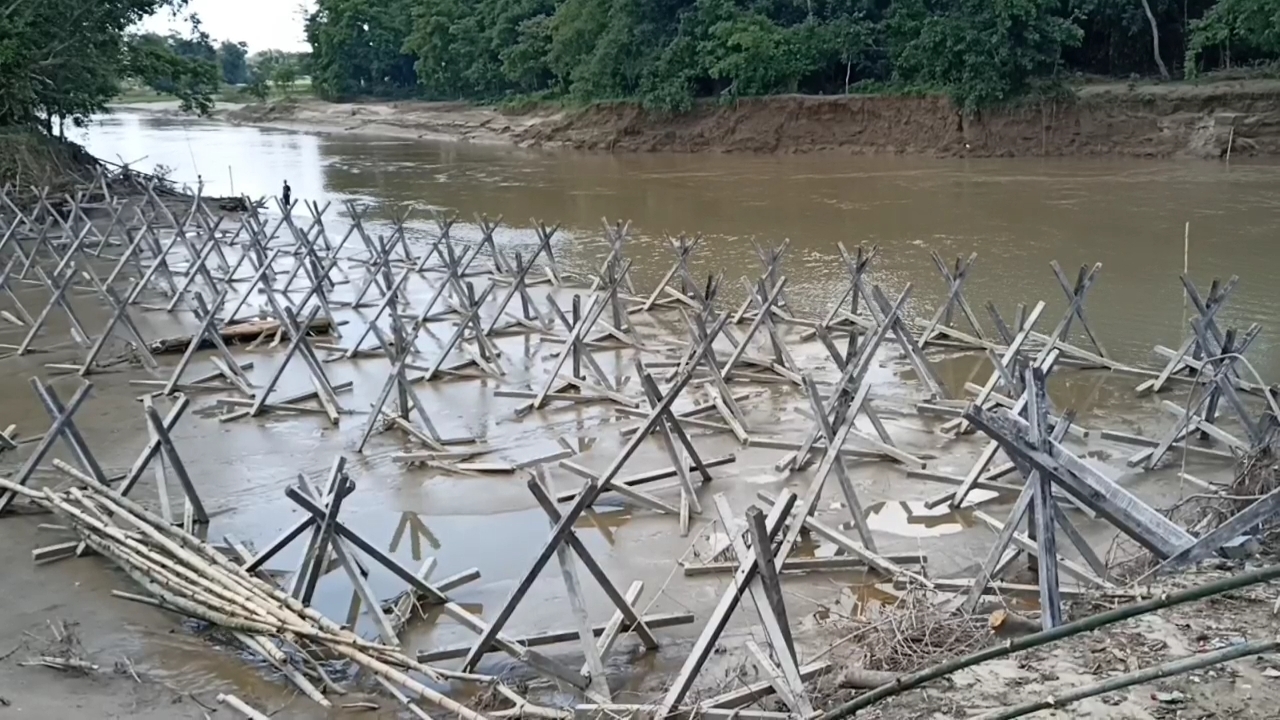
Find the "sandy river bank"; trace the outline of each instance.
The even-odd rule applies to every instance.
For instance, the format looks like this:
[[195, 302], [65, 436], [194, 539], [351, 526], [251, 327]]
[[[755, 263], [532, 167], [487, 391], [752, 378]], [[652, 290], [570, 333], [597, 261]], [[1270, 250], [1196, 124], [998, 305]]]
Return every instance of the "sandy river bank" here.
[[[1280, 154], [1280, 81], [1252, 80], [1209, 83], [1136, 86], [1123, 83], [1082, 87], [1071, 101], [1046, 101], [964, 118], [945, 97], [787, 96], [743, 99], [731, 104], [702, 102], [689, 113], [673, 117], [653, 114], [629, 103], [600, 104], [574, 109], [546, 106], [520, 113], [466, 103], [416, 102], [328, 103], [310, 98], [265, 104], [220, 106], [214, 117], [235, 124], [335, 133], [524, 146], [549, 146], [613, 152], [678, 152], [801, 153], [830, 151], [852, 154], [918, 154], [934, 156], [998, 157], [1043, 156], [1223, 157]], [[171, 103], [151, 103], [119, 106], [133, 112], [174, 112]]]

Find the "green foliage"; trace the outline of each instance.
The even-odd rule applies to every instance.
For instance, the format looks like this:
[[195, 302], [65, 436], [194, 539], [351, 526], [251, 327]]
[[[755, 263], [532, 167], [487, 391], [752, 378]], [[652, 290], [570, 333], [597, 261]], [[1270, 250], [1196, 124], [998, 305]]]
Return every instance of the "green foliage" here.
[[161, 53], [155, 45], [139, 46], [129, 35], [130, 28], [149, 15], [162, 10], [176, 12], [185, 5], [185, 0], [43, 0], [9, 3], [0, 12], [0, 125], [39, 125], [51, 130], [55, 117], [81, 123], [93, 114], [104, 110], [107, 102], [119, 92], [119, 82], [128, 77], [154, 79], [161, 71], [182, 81], [187, 106], [197, 110], [205, 107], [204, 68], [195, 57]]
[[306, 26], [307, 38], [313, 49], [310, 72], [317, 94], [330, 99], [368, 95], [404, 95], [418, 83], [414, 71], [415, 57], [401, 50], [410, 31], [415, 5], [427, 6], [432, 0], [317, 0], [315, 10], [308, 18]]
[[1280, 53], [1280, 0], [1221, 0], [1201, 18], [1191, 25], [1191, 38], [1186, 59], [1187, 73], [1191, 77], [1197, 73], [1204, 55], [1211, 50], [1218, 50], [1228, 65], [1233, 55], [1237, 60], [1262, 58], [1274, 60]]
[[217, 52], [218, 61], [220, 66], [223, 82], [232, 85], [243, 85], [249, 83], [250, 79], [249, 66], [247, 60], [247, 48], [244, 42], [237, 43], [230, 41], [224, 41], [219, 46]]
[[260, 102], [266, 101], [269, 96], [270, 89], [266, 79], [262, 74], [255, 73], [249, 82], [244, 88], [244, 92], [250, 97]]
[[272, 73], [272, 82], [278, 90], [287, 94], [291, 91], [298, 78], [297, 66], [293, 63], [281, 63], [276, 66]]
[[130, 39], [124, 73], [159, 93], [176, 96], [183, 111], [206, 115], [213, 110], [213, 96], [218, 91], [222, 72], [215, 60], [217, 56], [207, 37], [202, 35], [197, 26], [194, 38], [186, 38], [174, 34], [164, 37], [153, 34], [138, 35]]
[[[559, 98], [579, 102], [632, 99], [655, 111], [682, 112], [698, 98], [724, 99], [782, 93], [830, 94], [868, 87], [948, 93], [966, 112], [1061, 88], [1075, 73], [1155, 73], [1157, 65], [1152, 48], [1152, 29], [1141, 0], [318, 0], [306, 27], [313, 50], [313, 84], [323, 97], [389, 96], [506, 101], [517, 98]], [[1197, 27], [1199, 62], [1220, 62], [1220, 45], [1254, 57], [1279, 57], [1277, 0], [1146, 0], [1155, 18], [1162, 58], [1168, 61], [1190, 53], [1185, 25]]]
[[908, 85], [934, 87], [946, 91], [966, 111], [1009, 101], [1028, 93], [1040, 80], [1056, 76], [1063, 49], [1080, 43], [1082, 32], [1077, 26], [1055, 14], [1056, 0], [903, 0], [895, 3], [886, 25], [895, 79]]

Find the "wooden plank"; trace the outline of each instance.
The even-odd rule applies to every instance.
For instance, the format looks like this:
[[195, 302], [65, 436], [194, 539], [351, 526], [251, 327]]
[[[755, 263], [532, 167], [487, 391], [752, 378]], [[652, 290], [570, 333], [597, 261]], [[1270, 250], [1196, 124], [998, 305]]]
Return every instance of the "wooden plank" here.
[[[573, 642], [579, 639], [578, 629], [570, 629], [544, 632], [513, 638], [514, 642], [525, 648], [531, 648]], [[696, 619], [694, 614], [689, 612], [650, 614], [642, 616], [645, 625], [651, 629], [658, 629], [693, 624]], [[433, 663], [464, 658], [470, 650], [471, 645], [459, 645], [418, 651], [417, 660], [423, 663]], [[595, 637], [603, 638], [610, 628], [610, 624], [601, 624], [592, 626], [592, 632]], [[628, 633], [632, 628], [624, 622], [618, 630], [622, 633]], [[490, 648], [489, 652], [498, 651], [498, 648]]]
[[[866, 570], [870, 567], [863, 559], [854, 557], [837, 556], [825, 558], [791, 558], [781, 565], [779, 573], [828, 572], [836, 572]], [[683, 574], [687, 577], [733, 572], [739, 566], [734, 562], [709, 562], [701, 564], [682, 564]], [[882, 556], [892, 562], [903, 565], [926, 565], [929, 558], [925, 555], [913, 553], [887, 554]]]
[[975, 406], [966, 412], [966, 417], [1000, 444], [1008, 452], [1022, 456], [1038, 471], [1048, 474], [1056, 484], [1091, 507], [1119, 529], [1163, 559], [1169, 557], [1192, 543], [1194, 539], [1183, 529], [1075, 456], [1056, 442], [1050, 441], [1047, 454], [1028, 447], [1021, 437], [1026, 422], [1007, 414], [998, 416]]
[[1271, 518], [1280, 510], [1280, 487], [1271, 491], [1200, 538], [1193, 543], [1167, 559], [1152, 574], [1169, 573], [1191, 565], [1207, 557], [1229, 542]]
[[[846, 552], [861, 558], [870, 566], [876, 570], [892, 577], [903, 576], [927, 588], [932, 588], [932, 582], [923, 576], [909, 571], [883, 556], [869, 551], [834, 529], [812, 517], [802, 515], [804, 525], [817, 534]], [[772, 494], [761, 491], [756, 496], [767, 502], [774, 502]], [[780, 550], [777, 557], [783, 557]]]
[[[665, 718], [683, 701], [741, 599], [742, 592], [749, 586], [759, 567], [752, 556], [739, 557], [740, 566], [732, 582], [711, 614], [703, 631], [695, 643], [683, 666], [658, 706], [657, 718]], [[774, 503], [766, 522], [768, 541], [772, 542], [780, 531], [795, 504], [796, 498], [794, 494], [784, 490], [780, 499]]]

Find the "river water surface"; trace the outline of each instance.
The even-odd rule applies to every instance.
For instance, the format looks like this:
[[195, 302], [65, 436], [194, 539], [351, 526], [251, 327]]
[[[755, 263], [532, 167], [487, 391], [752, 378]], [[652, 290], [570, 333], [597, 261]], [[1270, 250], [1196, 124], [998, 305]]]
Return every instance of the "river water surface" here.
[[[1154, 344], [1178, 346], [1186, 312], [1178, 276], [1186, 263], [1197, 285], [1238, 274], [1242, 281], [1221, 319], [1225, 324], [1263, 323], [1264, 331], [1248, 355], [1265, 381], [1280, 378], [1275, 326], [1280, 309], [1280, 164], [1090, 159], [944, 160], [910, 157], [667, 155], [603, 155], [354, 136], [325, 136], [124, 114], [97, 121], [84, 139], [92, 153], [146, 170], [165, 164], [179, 184], [204, 182], [206, 195], [271, 195], [288, 179], [295, 198], [331, 201], [329, 237], [340, 237], [342, 201], [366, 203], [381, 220], [410, 205], [415, 233], [427, 232], [429, 209], [505, 218], [500, 244], [531, 245], [533, 219], [560, 225], [557, 252], [568, 268], [589, 272], [607, 252], [600, 221], [631, 220], [630, 257], [638, 290], [650, 290], [672, 262], [664, 237], [684, 233], [705, 237], [694, 264], [699, 272], [725, 271], [726, 287], [760, 274], [754, 246], [790, 241], [785, 267], [791, 303], [816, 312], [833, 304], [848, 278], [836, 246], [879, 245], [873, 278], [893, 294], [913, 284], [912, 315], [928, 317], [947, 289], [928, 252], [948, 258], [978, 253], [965, 293], [977, 309], [992, 300], [1010, 320], [1016, 303], [1049, 302], [1041, 329], [1053, 326], [1066, 304], [1048, 263], [1056, 259], [1072, 278], [1080, 264], [1103, 263], [1087, 303], [1091, 324], [1113, 356], [1123, 362], [1152, 367]], [[477, 612], [495, 611], [546, 534], [547, 522], [518, 479], [441, 478], [399, 470], [382, 452], [356, 461], [363, 498], [342, 515], [411, 565], [439, 551], [438, 578], [477, 565], [484, 581], [457, 594]], [[297, 471], [321, 476], [336, 451], [350, 453], [364, 418], [336, 433], [309, 420], [206, 427], [212, 420], [192, 420], [183, 446], [223, 495], [218, 529], [263, 544], [292, 520], [281, 492]], [[962, 513], [925, 511], [918, 501], [938, 492], [940, 486], [908, 481], [881, 462], [854, 471], [884, 553], [928, 553], [932, 571], [955, 571], [981, 558], [993, 536]], [[693, 609], [699, 625], [666, 632], [690, 641], [727, 581], [668, 577], [686, 545], [670, 520], [621, 512], [595, 517], [578, 530], [612, 573], [645, 580], [650, 593], [667, 588], [655, 611]], [[479, 400], [473, 385], [422, 390], [445, 419], [516, 449], [602, 434], [596, 421], [569, 410], [540, 427], [509, 423], [510, 404]], [[1099, 417], [1141, 424], [1163, 416], [1133, 399], [1134, 378], [1078, 372], [1068, 403]], [[909, 412], [890, 413], [911, 448], [939, 459], [931, 468], [963, 473], [979, 446], [974, 442], [942, 446], [931, 425]], [[549, 576], [513, 618], [513, 633], [565, 627], [563, 588]], [[726, 488], [739, 511], [752, 501], [779, 454], [709, 444], [741, 454]], [[823, 577], [797, 595], [795, 616], [814, 614], [813, 599], [834, 607], [858, 585]], [[344, 365], [365, 405], [386, 372], [382, 360]], [[157, 662], [224, 683], [231, 670], [194, 664], [193, 657], [150, 648]], [[342, 618], [351, 589], [333, 572], [321, 587], [327, 615]], [[974, 375], [975, 359], [940, 359], [944, 382], [954, 388]], [[779, 415], [761, 405], [764, 421], [789, 422], [798, 434], [810, 423], [793, 409]], [[81, 426], [108, 428], [119, 419], [97, 409]], [[603, 468], [615, 445], [601, 443], [585, 464]], [[433, 634], [428, 644], [460, 642], [469, 636], [454, 629]], [[400, 589], [395, 580], [378, 571], [373, 579], [383, 595]], [[20, 383], [9, 389], [32, 414], [39, 410]], [[136, 449], [125, 442], [119, 457], [103, 460], [127, 466]], [[881, 394], [917, 397], [918, 382], [908, 390], [876, 389]], [[114, 395], [131, 402], [127, 383], [115, 382]], [[1104, 460], [1121, 452], [1092, 449], [1089, 457]], [[677, 667], [685, 652], [679, 646], [665, 657]], [[656, 452], [644, 460], [655, 468], [664, 462]], [[597, 593], [591, 607], [608, 614]]]

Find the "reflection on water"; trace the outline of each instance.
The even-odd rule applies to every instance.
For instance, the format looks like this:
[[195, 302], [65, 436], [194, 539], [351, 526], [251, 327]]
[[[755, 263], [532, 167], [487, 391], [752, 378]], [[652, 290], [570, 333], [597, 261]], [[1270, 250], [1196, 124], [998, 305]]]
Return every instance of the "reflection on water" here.
[[867, 522], [872, 531], [891, 533], [898, 536], [916, 538], [942, 536], [960, 532], [970, 525], [963, 522], [956, 512], [946, 505], [931, 509], [927, 508], [924, 501], [900, 501], [879, 503], [868, 507]]
[[[1066, 306], [1048, 261], [1057, 259], [1069, 276], [1079, 264], [1101, 262], [1104, 268], [1088, 299], [1090, 322], [1110, 351], [1122, 361], [1150, 364], [1152, 345], [1179, 345], [1183, 315], [1181, 285], [1183, 223], [1192, 222], [1190, 268], [1197, 284], [1238, 273], [1243, 280], [1223, 315], [1227, 324], [1274, 320], [1280, 292], [1269, 276], [1280, 251], [1272, 239], [1280, 212], [1280, 166], [1111, 160], [941, 160], [895, 157], [606, 156], [352, 137], [328, 137], [123, 115], [91, 128], [86, 142], [100, 156], [173, 166], [180, 182], [206, 181], [208, 194], [271, 194], [287, 177], [296, 197], [335, 202], [325, 222], [331, 237], [342, 237], [341, 200], [367, 201], [384, 222], [407, 203], [417, 208], [409, 235], [424, 239], [432, 230], [425, 211], [432, 208], [506, 218], [497, 240], [508, 247], [535, 247], [531, 218], [563, 223], [555, 250], [569, 270], [591, 268], [607, 253], [599, 219], [630, 218], [634, 234], [627, 248], [638, 290], [652, 289], [672, 262], [663, 233], [701, 233], [706, 239], [693, 263], [694, 273], [725, 269], [725, 288], [740, 287], [739, 277], [756, 277], [762, 268], [752, 243], [792, 241], [784, 263], [789, 301], [805, 310], [826, 310], [848, 280], [835, 243], [880, 245], [872, 274], [892, 295], [913, 284], [912, 313], [927, 318], [948, 289], [928, 254], [936, 249], [944, 258], [979, 253], [964, 292], [976, 309], [992, 301], [1007, 320], [1018, 303], [1048, 302], [1040, 327], [1047, 331]], [[386, 471], [370, 458], [359, 460], [371, 478], [342, 520], [411, 569], [438, 556], [437, 579], [477, 566], [483, 578], [458, 590], [456, 598], [473, 612], [500, 607], [549, 533], [547, 514], [532, 504], [521, 483], [489, 478], [439, 478], [421, 471]], [[575, 524], [576, 533], [617, 579], [643, 579], [660, 600], [702, 597], [707, 580], [664, 582], [687, 543], [673, 534], [669, 520], [602, 505]], [[230, 531], [267, 539], [296, 519], [279, 512], [277, 476], [292, 476], [300, 459], [327, 458], [342, 436], [317, 434], [292, 419], [264, 432], [258, 425], [236, 428], [239, 454], [229, 467], [265, 481], [224, 500], [236, 509]], [[973, 525], [967, 518], [914, 501], [870, 504], [869, 524], [886, 538], [884, 551], [919, 550], [930, 555], [930, 572], [973, 561], [974, 548], [957, 535]], [[475, 398], [472, 387], [420, 390], [457, 430], [523, 446], [551, 430], [590, 449], [590, 439], [613, 431], [596, 419], [560, 416], [560, 426], [470, 423], [504, 414], [505, 405]], [[1060, 373], [1049, 388], [1055, 406], [1097, 415], [1114, 412], [1133, 396], [1134, 378], [1100, 373]], [[532, 632], [564, 626], [565, 595], [557, 572], [546, 572], [514, 619], [511, 632]], [[322, 613], [367, 625], [367, 614], [353, 604], [350, 583], [340, 570], [324, 576], [316, 598]], [[896, 597], [869, 577], [840, 575], [843, 593], [831, 611], [856, 615]], [[991, 372], [982, 356], [971, 353], [940, 360], [937, 370], [949, 388], [984, 382]], [[414, 636], [415, 648], [469, 640], [470, 632], [433, 614]], [[733, 489], [750, 497], [759, 484], [775, 482], [771, 459], [736, 466]], [[751, 419], [769, 431], [808, 421], [753, 398]], [[1280, 376], [1274, 333], [1264, 332], [1250, 356], [1264, 377]], [[369, 581], [378, 597], [393, 597], [405, 584], [371, 563]], [[794, 557], [830, 557], [836, 547], [805, 538]], [[896, 393], [891, 366], [871, 369], [877, 392]], [[301, 553], [301, 542], [280, 555], [276, 568], [293, 570]], [[377, 384], [375, 371], [355, 363], [349, 371], [361, 385]], [[589, 589], [594, 617], [612, 612], [603, 593]], [[963, 459], [944, 456], [936, 470], [964, 472]], [[895, 496], [899, 488], [886, 481], [865, 502]], [[542, 345], [525, 344], [522, 356], [548, 352]], [[459, 225], [454, 234], [473, 238], [476, 228]]]
[[393, 534], [389, 550], [392, 554], [396, 553], [407, 532], [411, 547], [411, 556], [414, 561], [421, 562], [424, 558], [421, 544], [424, 539], [433, 551], [441, 549], [440, 542], [424, 523], [418, 513], [406, 512], [401, 513], [401, 518]]

